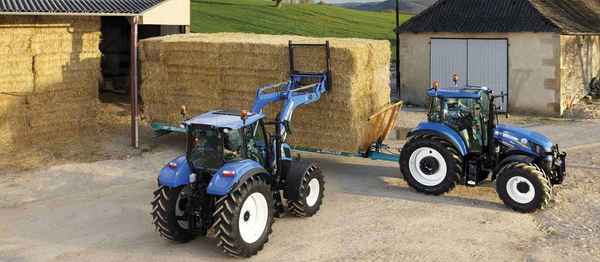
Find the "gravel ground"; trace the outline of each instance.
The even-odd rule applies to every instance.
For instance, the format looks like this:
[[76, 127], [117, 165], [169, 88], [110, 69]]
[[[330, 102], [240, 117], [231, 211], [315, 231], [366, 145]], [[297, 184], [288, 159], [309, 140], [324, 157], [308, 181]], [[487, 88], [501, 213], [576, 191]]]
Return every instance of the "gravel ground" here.
[[[499, 200], [491, 183], [475, 188], [458, 187], [448, 195], [435, 197], [417, 194], [400, 178], [397, 164], [360, 159], [308, 154], [302, 156], [320, 162], [327, 181], [324, 206], [317, 216], [306, 219], [287, 217], [277, 220], [270, 241], [260, 254], [248, 261], [446, 261], [450, 259], [460, 261], [600, 261], [600, 157], [600, 122], [523, 118], [515, 117], [509, 121], [547, 133], [569, 152], [569, 176], [564, 185], [556, 188], [556, 199], [547, 210], [530, 215], [516, 213], [504, 207]], [[156, 175], [165, 162], [183, 151], [183, 136], [171, 136], [149, 141], [140, 152], [125, 147], [127, 128], [115, 129], [110, 140], [105, 140], [104, 147], [91, 158], [23, 172], [10, 172], [0, 177], [0, 250], [0, 261], [212, 261], [231, 260], [217, 251], [215, 238], [201, 238], [187, 244], [178, 245], [162, 240], [152, 228], [149, 203], [155, 184]], [[411, 127], [425, 115], [420, 110], [407, 110], [402, 116], [401, 126]]]

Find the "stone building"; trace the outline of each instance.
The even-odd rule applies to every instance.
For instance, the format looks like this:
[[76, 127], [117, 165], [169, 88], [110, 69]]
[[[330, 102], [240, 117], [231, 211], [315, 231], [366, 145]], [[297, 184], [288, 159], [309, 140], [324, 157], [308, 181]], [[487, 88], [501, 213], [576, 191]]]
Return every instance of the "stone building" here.
[[588, 91], [588, 85], [593, 78], [600, 74], [600, 1], [594, 0], [440, 0], [399, 27], [401, 43], [400, 52], [401, 87], [403, 99], [410, 103], [422, 105], [426, 103], [426, 89], [430, 87], [433, 80], [439, 80], [444, 87], [452, 86], [451, 75], [457, 72], [461, 77], [461, 85], [481, 85], [489, 87], [498, 93], [505, 92], [508, 96], [505, 106], [510, 112], [521, 112], [545, 115], [559, 115], [579, 101]]

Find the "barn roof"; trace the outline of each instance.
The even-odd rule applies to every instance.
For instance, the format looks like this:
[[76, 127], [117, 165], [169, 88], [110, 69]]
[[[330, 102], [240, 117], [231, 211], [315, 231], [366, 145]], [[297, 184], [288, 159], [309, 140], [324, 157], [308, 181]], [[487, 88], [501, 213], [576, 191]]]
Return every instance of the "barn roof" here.
[[124, 16], [141, 14], [145, 11], [161, 3], [164, 0], [0, 0], [0, 14], [19, 14], [52, 15], [124, 15]]
[[397, 28], [401, 32], [466, 32], [473, 33], [496, 32], [556, 32], [566, 34], [600, 34], [600, 0], [440, 0], [433, 5]]

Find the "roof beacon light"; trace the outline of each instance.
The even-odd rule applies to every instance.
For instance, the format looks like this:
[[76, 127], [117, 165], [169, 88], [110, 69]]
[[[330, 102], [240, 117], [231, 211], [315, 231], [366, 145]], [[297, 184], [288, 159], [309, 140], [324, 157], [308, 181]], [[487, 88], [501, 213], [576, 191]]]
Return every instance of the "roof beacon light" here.
[[249, 116], [249, 112], [246, 110], [242, 110], [240, 114], [241, 119], [245, 121], [248, 117]]
[[184, 105], [183, 104], [180, 108], [180, 113], [183, 119], [186, 120], [187, 120], [187, 107]]
[[438, 90], [440, 86], [440, 82], [439, 80], [435, 80], [434, 82], [433, 80], [432, 86], [435, 91], [437, 91]]

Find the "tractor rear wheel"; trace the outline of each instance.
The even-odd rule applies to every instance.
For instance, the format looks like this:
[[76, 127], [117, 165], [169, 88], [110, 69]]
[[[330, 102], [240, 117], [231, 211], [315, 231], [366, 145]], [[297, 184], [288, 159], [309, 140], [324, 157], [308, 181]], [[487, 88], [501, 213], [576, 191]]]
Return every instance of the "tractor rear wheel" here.
[[496, 181], [496, 189], [499, 196], [505, 205], [518, 212], [529, 213], [539, 210], [544, 209], [548, 204], [552, 194], [552, 189], [551, 182], [541, 169], [534, 164], [522, 163], [511, 163], [502, 170]]
[[323, 175], [319, 167], [315, 164], [311, 164], [301, 170], [293, 170], [296, 172], [303, 172], [302, 178], [298, 192], [298, 200], [289, 200], [288, 203], [289, 209], [292, 214], [299, 217], [310, 217], [316, 214], [319, 210], [323, 200], [324, 194], [324, 185], [325, 183]]
[[217, 200], [216, 205], [216, 211], [212, 214], [215, 221], [214, 226], [216, 230], [216, 236], [219, 240], [218, 245], [222, 250], [226, 254], [237, 257], [249, 257], [257, 254], [268, 240], [269, 236], [272, 231], [272, 227], [274, 212], [274, 203], [270, 185], [265, 180], [263, 176], [259, 175], [255, 175], [248, 178], [237, 186], [233, 191]]
[[187, 216], [185, 211], [188, 199], [181, 194], [183, 187], [172, 188], [165, 186], [160, 186], [154, 193], [154, 197], [151, 203], [152, 207], [153, 225], [154, 223], [155, 228], [163, 238], [173, 241], [183, 243], [193, 240], [196, 236], [190, 229], [190, 225], [187, 220]]
[[456, 185], [463, 173], [463, 159], [453, 145], [441, 138], [434, 136], [420, 136], [411, 138], [402, 149], [400, 159], [400, 167], [404, 178], [410, 186], [419, 192], [434, 195], [440, 195], [451, 191]]

